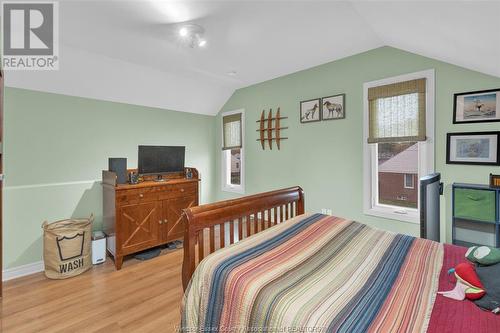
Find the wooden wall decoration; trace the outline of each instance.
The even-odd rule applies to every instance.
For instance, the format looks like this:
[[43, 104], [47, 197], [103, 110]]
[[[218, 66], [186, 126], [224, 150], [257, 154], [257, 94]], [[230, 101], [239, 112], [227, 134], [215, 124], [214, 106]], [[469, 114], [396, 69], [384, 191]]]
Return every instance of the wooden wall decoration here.
[[259, 129], [256, 130], [260, 135], [257, 141], [260, 141], [262, 149], [265, 150], [265, 144], [267, 140], [269, 148], [271, 151], [273, 147], [273, 142], [274, 140], [279, 151], [281, 147], [281, 140], [285, 140], [289, 138], [281, 136], [281, 130], [288, 129], [288, 127], [283, 127], [281, 124], [281, 120], [289, 118], [281, 116], [280, 110], [279, 106], [276, 115], [273, 117], [272, 109], [270, 109], [267, 118], [265, 116], [267, 111], [263, 110], [260, 119], [260, 120], [255, 121], [260, 124]]

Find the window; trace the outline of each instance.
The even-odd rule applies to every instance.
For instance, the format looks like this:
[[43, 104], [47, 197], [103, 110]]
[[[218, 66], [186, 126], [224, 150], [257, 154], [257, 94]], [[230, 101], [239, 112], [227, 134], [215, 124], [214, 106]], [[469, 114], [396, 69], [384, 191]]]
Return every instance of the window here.
[[222, 190], [231, 192], [244, 193], [244, 150], [243, 146], [244, 128], [244, 111], [242, 110], [233, 111], [222, 113], [222, 161], [221, 166]]
[[404, 188], [409, 189], [414, 189], [414, 174], [404, 174]]
[[364, 208], [365, 214], [409, 222], [419, 223], [419, 199], [418, 178], [433, 172], [434, 166], [434, 71], [430, 70], [367, 83], [364, 84]]

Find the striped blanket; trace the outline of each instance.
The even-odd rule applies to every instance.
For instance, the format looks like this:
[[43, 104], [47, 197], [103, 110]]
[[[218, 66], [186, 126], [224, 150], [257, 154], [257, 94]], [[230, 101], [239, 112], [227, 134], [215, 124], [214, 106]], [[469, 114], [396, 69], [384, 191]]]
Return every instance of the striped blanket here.
[[210, 255], [199, 264], [185, 293], [182, 312], [182, 332], [423, 332], [427, 329], [438, 285], [438, 280], [443, 260], [443, 246], [439, 243], [375, 229], [359, 223], [335, 217], [318, 214], [300, 216], [259, 233]]

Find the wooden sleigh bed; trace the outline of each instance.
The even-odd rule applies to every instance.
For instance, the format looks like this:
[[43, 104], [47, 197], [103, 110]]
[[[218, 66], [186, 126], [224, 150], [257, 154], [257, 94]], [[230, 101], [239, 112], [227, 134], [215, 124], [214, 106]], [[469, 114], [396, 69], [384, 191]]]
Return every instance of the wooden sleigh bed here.
[[197, 265], [201, 260], [218, 249], [223, 248], [236, 242], [296, 216], [304, 213], [304, 191], [298, 186], [225, 201], [189, 208], [184, 211], [184, 224], [185, 228], [184, 243], [184, 256], [182, 273], [183, 287], [186, 288]]
[[481, 310], [471, 302], [452, 300], [436, 294], [438, 290], [450, 290], [455, 285], [446, 272], [464, 260], [465, 248], [375, 229], [360, 223], [332, 216], [305, 213], [304, 194], [300, 186], [284, 189], [187, 209], [184, 214], [185, 224], [183, 275], [184, 296], [182, 310], [182, 332], [363, 332], [500, 332], [500, 317]]

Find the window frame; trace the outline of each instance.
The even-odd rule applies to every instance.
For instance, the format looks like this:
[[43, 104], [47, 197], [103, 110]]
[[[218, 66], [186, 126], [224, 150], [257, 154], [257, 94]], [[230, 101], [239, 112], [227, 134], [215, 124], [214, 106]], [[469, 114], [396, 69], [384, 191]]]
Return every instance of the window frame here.
[[[434, 172], [435, 128], [435, 69], [421, 71], [364, 83], [363, 88], [363, 178], [364, 185], [363, 192], [363, 212], [367, 215], [385, 218], [404, 222], [415, 223], [420, 223], [420, 200], [418, 200], [418, 208], [416, 209], [380, 204], [378, 202], [378, 159], [377, 144], [368, 144], [369, 121], [368, 117], [369, 113], [368, 92], [368, 88], [422, 78], [426, 78], [426, 132], [427, 140], [423, 142], [418, 142], [418, 170], [417, 179], [423, 176]], [[419, 185], [416, 190], [419, 192]], [[417, 196], [419, 199], [420, 193]]]
[[234, 193], [243, 194], [245, 193], [245, 156], [244, 152], [245, 134], [245, 109], [238, 109], [236, 110], [223, 112], [221, 115], [220, 125], [221, 127], [221, 149], [224, 145], [223, 117], [226, 116], [241, 113], [241, 141], [242, 146], [240, 149], [240, 185], [233, 185], [227, 182], [228, 172], [226, 166], [228, 162], [227, 160], [229, 157], [229, 166], [230, 162], [231, 149], [225, 150], [221, 150], [221, 190], [226, 192], [230, 192]]
[[[403, 187], [406, 189], [414, 189], [415, 187], [414, 183], [415, 181], [414, 177], [415, 178], [414, 174], [410, 174], [406, 173], [404, 175], [404, 182]], [[409, 176], [411, 177], [411, 185], [408, 186], [407, 184], [406, 177]]]

